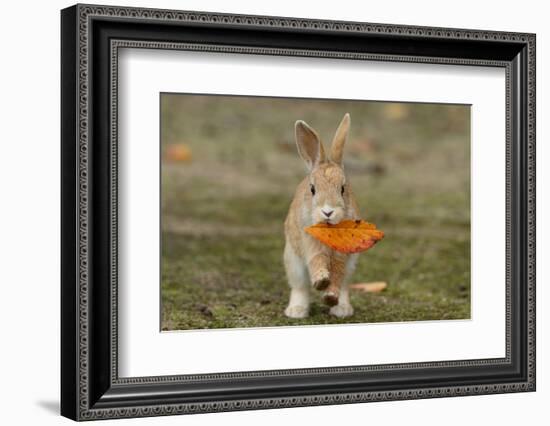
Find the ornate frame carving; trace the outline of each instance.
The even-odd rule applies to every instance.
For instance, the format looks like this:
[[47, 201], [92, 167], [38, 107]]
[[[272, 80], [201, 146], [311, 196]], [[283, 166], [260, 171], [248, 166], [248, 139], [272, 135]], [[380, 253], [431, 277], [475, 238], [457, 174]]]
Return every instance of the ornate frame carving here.
[[[62, 160], [62, 208], [65, 218], [62, 235], [62, 414], [77, 420], [82, 420], [329, 404], [527, 391], [535, 390], [535, 36], [531, 34], [347, 22], [118, 7], [78, 5], [62, 11], [63, 99]], [[506, 71], [507, 175], [506, 358], [426, 363], [214, 374], [207, 375], [119, 378], [117, 372], [117, 119], [118, 51], [120, 47], [217, 51], [245, 54], [293, 55], [362, 60], [437, 63], [504, 67]], [[442, 382], [432, 386], [399, 385], [394, 388], [372, 390], [349, 387], [349, 391], [300, 393], [289, 388], [287, 394], [274, 392], [271, 396], [258, 398], [246, 393], [205, 399], [184, 397], [169, 400], [163, 393], [162, 387], [198, 384], [217, 386], [229, 380], [251, 380], [257, 386], [270, 386], [260, 381], [280, 377], [297, 379], [313, 375], [328, 383], [333, 375], [369, 373], [435, 370], [441, 375], [453, 368], [471, 369], [490, 366], [508, 368], [516, 372], [515, 380], [480, 380], [464, 386]], [[124, 23], [139, 23], [145, 31], [155, 31], [168, 24], [182, 28], [224, 28], [229, 32], [249, 29], [280, 32], [298, 38], [303, 34], [347, 35], [382, 40], [398, 40], [413, 46], [417, 43], [477, 47], [479, 52], [469, 56], [445, 56], [425, 53], [433, 50], [419, 48], [418, 55], [375, 51], [362, 51], [295, 47], [238, 45], [176, 40], [161, 34], [158, 41], [140, 39], [124, 32]], [[108, 284], [97, 284], [97, 253], [108, 254]], [[108, 121], [108, 147], [98, 148], [96, 139], [102, 137], [93, 127], [100, 116]], [[93, 167], [108, 154], [108, 182], [97, 180]], [[126, 37], [108, 36], [108, 46], [102, 47], [101, 26], [94, 27], [95, 23], [107, 25], [108, 30]], [[108, 239], [94, 235], [97, 224], [108, 227]], [[101, 313], [92, 309], [91, 300], [108, 305]], [[99, 97], [108, 99], [107, 117], [99, 103]], [[133, 393], [139, 386], [150, 398], [140, 398]], [[96, 188], [108, 189], [103, 201]], [[496, 47], [502, 49], [489, 56], [487, 49]], [[104, 56], [95, 56], [100, 49], [107, 50]], [[91, 342], [106, 347], [100, 352]], [[98, 58], [106, 59], [106, 64], [97, 64]]]

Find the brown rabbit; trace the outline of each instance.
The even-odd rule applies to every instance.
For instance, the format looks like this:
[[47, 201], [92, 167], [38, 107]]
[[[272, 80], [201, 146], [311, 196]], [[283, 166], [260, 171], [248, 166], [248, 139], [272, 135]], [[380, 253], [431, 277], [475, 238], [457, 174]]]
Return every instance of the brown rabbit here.
[[342, 165], [343, 151], [350, 127], [350, 116], [346, 113], [336, 132], [331, 145], [330, 159], [326, 157], [324, 149], [318, 134], [302, 120], [295, 123], [295, 133], [298, 152], [307, 165], [309, 175], [298, 185], [285, 222], [285, 233], [286, 241], [284, 253], [284, 262], [288, 280], [291, 290], [289, 304], [285, 311], [286, 316], [293, 318], [305, 318], [309, 315], [310, 287], [323, 291], [323, 301], [331, 306], [330, 313], [338, 317], [350, 317], [353, 313], [353, 308], [350, 303], [346, 280], [354, 270], [358, 254], [348, 255], [332, 250], [303, 231], [305, 227], [321, 222], [335, 224], [345, 219], [359, 219], [358, 208], [349, 183], [346, 179]]

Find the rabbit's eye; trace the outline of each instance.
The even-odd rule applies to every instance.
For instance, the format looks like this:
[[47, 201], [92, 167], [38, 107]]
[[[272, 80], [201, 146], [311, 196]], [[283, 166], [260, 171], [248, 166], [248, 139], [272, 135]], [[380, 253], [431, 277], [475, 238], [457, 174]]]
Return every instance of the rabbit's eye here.
[[343, 185], [341, 188], [341, 194], [343, 195], [345, 191], [345, 187]]
[[315, 195], [315, 187], [312, 183], [310, 186], [310, 188], [312, 195]]

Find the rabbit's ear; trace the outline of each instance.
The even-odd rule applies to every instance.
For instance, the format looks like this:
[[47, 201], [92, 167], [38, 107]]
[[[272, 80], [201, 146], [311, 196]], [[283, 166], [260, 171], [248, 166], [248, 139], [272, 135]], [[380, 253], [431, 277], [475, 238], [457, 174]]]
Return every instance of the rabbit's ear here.
[[349, 132], [350, 124], [350, 117], [349, 113], [346, 113], [341, 122], [336, 132], [331, 145], [331, 160], [338, 164], [342, 166], [343, 152], [344, 146]]
[[325, 153], [322, 144], [318, 135], [308, 124], [301, 120], [298, 120], [295, 125], [295, 136], [299, 154], [306, 164], [309, 170], [313, 169], [317, 165], [325, 161]]

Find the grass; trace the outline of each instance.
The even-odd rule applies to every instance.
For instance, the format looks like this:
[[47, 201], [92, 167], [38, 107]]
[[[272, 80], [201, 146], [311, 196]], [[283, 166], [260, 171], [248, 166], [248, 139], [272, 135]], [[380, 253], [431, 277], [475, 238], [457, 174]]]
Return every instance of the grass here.
[[[173, 95], [162, 95], [162, 144], [183, 143], [192, 150], [193, 161], [177, 163], [162, 162], [162, 330], [171, 330], [323, 324], [461, 319], [470, 318], [469, 114], [468, 107], [362, 102], [289, 101], [276, 99]], [[283, 222], [296, 185], [305, 174], [292, 140], [292, 124], [298, 118], [306, 119], [325, 136], [332, 134], [345, 110], [352, 114], [352, 134], [348, 143], [346, 168], [365, 219], [376, 223], [387, 235], [376, 247], [361, 255], [353, 282], [386, 281], [389, 287], [382, 293], [351, 293], [355, 314], [349, 319], [334, 319], [315, 294], [309, 318], [301, 320], [289, 319], [283, 315], [289, 292], [282, 261], [284, 243]]]

